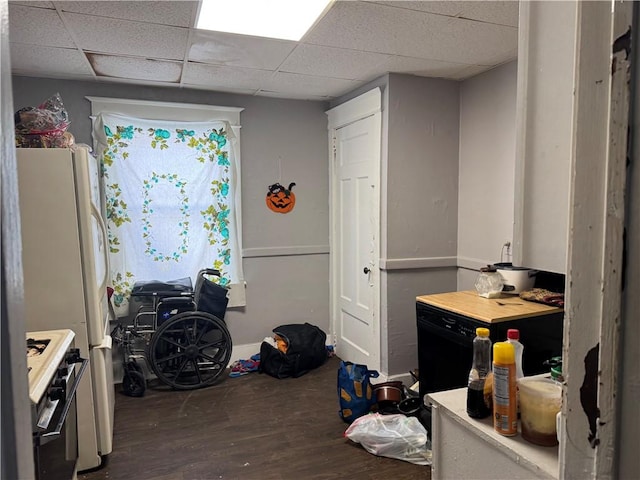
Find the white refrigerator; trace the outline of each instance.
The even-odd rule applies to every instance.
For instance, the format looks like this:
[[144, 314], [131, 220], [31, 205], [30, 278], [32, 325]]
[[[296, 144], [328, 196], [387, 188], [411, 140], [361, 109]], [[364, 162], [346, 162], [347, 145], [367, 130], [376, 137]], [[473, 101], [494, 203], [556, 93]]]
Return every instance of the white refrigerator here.
[[107, 235], [101, 211], [99, 164], [86, 146], [78, 146], [74, 149], [17, 149], [19, 192], [22, 234], [26, 331], [70, 328], [76, 333], [75, 346], [80, 348], [81, 356], [90, 360], [90, 370], [86, 371], [78, 390], [77, 402], [79, 451], [78, 472], [100, 466], [103, 457], [112, 451], [114, 411], [114, 391], [111, 343], [107, 297], [108, 268]]

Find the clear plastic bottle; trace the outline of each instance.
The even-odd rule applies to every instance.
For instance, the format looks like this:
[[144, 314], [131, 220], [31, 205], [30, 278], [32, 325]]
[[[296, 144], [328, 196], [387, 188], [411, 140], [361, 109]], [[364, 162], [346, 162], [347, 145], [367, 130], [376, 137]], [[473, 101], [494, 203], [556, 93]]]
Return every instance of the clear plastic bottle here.
[[513, 345], [515, 354], [516, 376], [516, 392], [517, 414], [520, 419], [520, 396], [518, 383], [520, 379], [524, 377], [522, 365], [523, 352], [524, 348], [523, 344], [519, 342], [519, 338], [520, 334], [518, 329], [508, 329], [507, 334], [507, 342]]
[[522, 365], [523, 354], [524, 348], [523, 344], [519, 342], [520, 335], [518, 329], [508, 329], [507, 334], [507, 341], [513, 345], [515, 350], [516, 374], [516, 379], [518, 380], [524, 377]]
[[480, 327], [476, 329], [476, 336], [473, 341], [473, 358], [472, 367], [469, 375], [467, 397], [467, 414], [473, 418], [485, 418], [492, 414], [492, 389], [491, 366], [491, 349], [492, 343], [489, 337], [489, 329]]

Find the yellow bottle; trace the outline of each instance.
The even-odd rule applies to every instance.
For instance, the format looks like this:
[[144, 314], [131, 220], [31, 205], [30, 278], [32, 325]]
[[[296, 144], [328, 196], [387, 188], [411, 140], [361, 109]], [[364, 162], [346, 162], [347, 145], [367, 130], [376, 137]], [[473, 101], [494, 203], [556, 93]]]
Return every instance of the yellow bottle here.
[[493, 346], [493, 407], [494, 429], [499, 433], [506, 436], [513, 436], [517, 434], [517, 410], [516, 387], [516, 375], [515, 352], [513, 345], [507, 342], [496, 342]]

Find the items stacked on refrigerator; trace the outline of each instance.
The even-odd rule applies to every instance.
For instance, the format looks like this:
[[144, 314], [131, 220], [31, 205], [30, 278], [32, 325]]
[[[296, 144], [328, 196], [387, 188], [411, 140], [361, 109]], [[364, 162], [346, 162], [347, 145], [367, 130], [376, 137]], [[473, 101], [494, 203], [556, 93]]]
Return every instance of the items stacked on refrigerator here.
[[75, 142], [74, 136], [67, 129], [70, 123], [68, 114], [63, 104], [60, 94], [56, 93], [37, 107], [23, 107], [14, 114], [15, 134], [15, 144], [17, 148], [68, 148], [73, 146]]

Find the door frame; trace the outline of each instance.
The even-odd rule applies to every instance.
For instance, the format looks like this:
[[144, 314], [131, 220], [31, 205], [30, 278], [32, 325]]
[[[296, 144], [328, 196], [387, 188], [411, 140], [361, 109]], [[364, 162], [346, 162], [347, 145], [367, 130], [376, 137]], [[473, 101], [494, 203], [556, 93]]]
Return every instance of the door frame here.
[[27, 360], [25, 353], [25, 320], [21, 228], [13, 114], [13, 99], [8, 26], [9, 6], [7, 0], [0, 0], [0, 101], [2, 105], [0, 127], [0, 218], [0, 242], [1, 246], [0, 261], [0, 320], [1, 326], [0, 344], [2, 375], [0, 381], [3, 405], [0, 413], [1, 433], [0, 478], [34, 478], [34, 469], [30, 403], [28, 395]]
[[[340, 249], [338, 231], [339, 226], [338, 215], [338, 195], [339, 189], [336, 164], [336, 131], [355, 122], [371, 116], [377, 116], [377, 124], [380, 128], [380, 137], [382, 133], [382, 91], [377, 87], [327, 111], [328, 119], [329, 165], [330, 237], [330, 270], [329, 274], [330, 286], [330, 324], [332, 343], [336, 346], [340, 324], [338, 281], [341, 272], [338, 260]], [[371, 274], [374, 285], [372, 312], [376, 343], [372, 349], [371, 360], [367, 366], [374, 370], [379, 370], [381, 366], [381, 346], [380, 287], [381, 278], [379, 266], [380, 256], [381, 212], [380, 208], [381, 200], [381, 157], [382, 153], [381, 147], [375, 160], [376, 164], [374, 170], [377, 174], [376, 180], [378, 187], [374, 200], [376, 204], [372, 210], [378, 214], [374, 221], [375, 225], [374, 252], [375, 256]]]
[[[630, 401], [633, 385], [627, 387], [634, 375], [626, 369], [632, 365], [621, 362], [623, 353], [629, 359], [637, 358], [637, 352], [621, 350], [637, 347], [633, 333], [637, 332], [635, 312], [625, 310], [625, 300], [637, 295], [631, 286], [638, 284], [638, 267], [629, 260], [637, 257], [637, 249], [630, 239], [638, 232], [631, 216], [636, 212], [627, 197], [637, 193], [637, 171], [635, 175], [636, 186], [626, 179], [636, 166], [627, 157], [627, 146], [634, 132], [628, 129], [630, 114], [631, 57], [627, 49], [634, 38], [632, 15], [633, 2], [576, 2], [577, 22], [569, 27], [576, 40], [575, 55], [569, 60], [574, 62], [573, 110], [571, 144], [571, 173], [563, 356], [564, 383], [560, 431], [564, 432], [559, 449], [559, 478], [602, 479], [619, 477], [621, 467], [637, 473], [632, 464], [636, 457], [632, 439], [639, 437], [632, 426], [638, 415], [621, 418], [625, 399], [627, 412], [637, 412], [637, 398]], [[625, 273], [625, 227], [629, 235], [627, 239], [628, 271]], [[520, 2], [520, 19], [526, 14], [527, 2]]]

